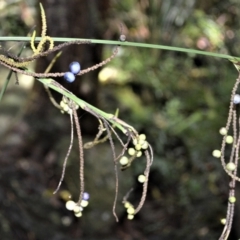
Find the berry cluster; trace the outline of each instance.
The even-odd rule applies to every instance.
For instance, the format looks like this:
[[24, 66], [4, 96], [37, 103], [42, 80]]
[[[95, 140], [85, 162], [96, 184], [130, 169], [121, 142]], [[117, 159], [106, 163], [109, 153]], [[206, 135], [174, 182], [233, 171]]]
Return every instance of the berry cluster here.
[[[128, 149], [128, 153], [130, 156], [131, 157], [122, 156], [119, 161], [119, 162], [122, 166], [122, 169], [125, 169], [131, 165], [131, 163], [135, 158], [143, 156], [142, 155], [142, 151], [146, 150], [149, 146], [148, 142], [146, 140], [146, 135], [144, 134], [140, 134], [140, 135], [136, 137], [133, 141], [134, 148], [130, 148]], [[135, 209], [133, 205], [127, 201], [124, 201], [123, 203], [126, 209], [128, 215], [128, 219], [131, 220], [134, 218], [135, 213]], [[144, 174], [140, 174], [138, 177], [138, 181], [143, 184], [146, 180], [147, 180], [145, 175]]]
[[128, 217], [128, 220], [132, 220], [134, 217], [135, 210], [133, 206], [130, 202], [126, 201], [122, 203], [124, 203], [124, 206], [126, 209], [128, 215], [127, 219]]
[[[60, 103], [61, 113], [65, 113], [72, 114], [72, 108], [68, 105], [70, 105], [69, 102], [69, 100], [65, 97], [63, 97]], [[75, 109], [78, 109], [79, 107], [79, 106], [75, 104]]]
[[66, 81], [71, 83], [75, 81], [75, 75], [76, 75], [80, 72], [81, 68], [80, 64], [77, 62], [76, 61], [72, 62], [69, 66], [69, 70], [71, 71], [65, 73], [64, 76], [64, 78]]
[[130, 148], [128, 149], [128, 153], [130, 156], [130, 158], [126, 157], [127, 156], [122, 156], [119, 161], [122, 166], [122, 169], [126, 169], [125, 168], [130, 166], [131, 162], [137, 157], [141, 157], [142, 155], [142, 150], [146, 150], [148, 147], [148, 142], [146, 140], [146, 135], [144, 134], [140, 134], [138, 137], [133, 140], [133, 142], [134, 148]]
[[66, 208], [71, 211], [73, 211], [76, 217], [80, 217], [82, 216], [82, 212], [84, 207], [88, 206], [88, 201], [90, 197], [89, 193], [85, 192], [83, 194], [82, 200], [80, 204], [80, 205], [73, 201], [72, 200], [68, 200], [66, 203]]

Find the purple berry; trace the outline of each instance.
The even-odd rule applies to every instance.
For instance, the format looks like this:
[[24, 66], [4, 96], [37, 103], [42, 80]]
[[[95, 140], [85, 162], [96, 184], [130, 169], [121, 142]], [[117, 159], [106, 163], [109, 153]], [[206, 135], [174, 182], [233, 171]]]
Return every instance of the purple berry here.
[[76, 75], [80, 72], [81, 68], [79, 63], [75, 61], [76, 62], [72, 62], [69, 66], [70, 71], [75, 75]]
[[83, 194], [83, 200], [86, 200], [87, 201], [90, 197], [89, 193], [85, 192]]
[[73, 73], [71, 72], [66, 72], [64, 75], [64, 79], [68, 82], [72, 83], [75, 79], [75, 77]]

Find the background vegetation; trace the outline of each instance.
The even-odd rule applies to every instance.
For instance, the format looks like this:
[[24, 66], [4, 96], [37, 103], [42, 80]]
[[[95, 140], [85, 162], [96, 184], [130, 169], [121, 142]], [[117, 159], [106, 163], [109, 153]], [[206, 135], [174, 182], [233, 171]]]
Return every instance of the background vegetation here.
[[[88, 74], [81, 78], [72, 85], [65, 85], [75, 94], [106, 111], [114, 113], [119, 107], [121, 118], [133, 125], [138, 131], [146, 134], [154, 150], [155, 158], [150, 177], [150, 184], [146, 205], [133, 221], [128, 221], [120, 200], [117, 207], [121, 222], [116, 224], [111, 212], [114, 194], [114, 176], [112, 160], [109, 145], [102, 145], [86, 152], [86, 178], [87, 190], [91, 196], [89, 207], [85, 210], [82, 218], [78, 219], [65, 209], [64, 189], [74, 196], [78, 195], [78, 165], [77, 150], [71, 154], [62, 191], [57, 195], [52, 195], [61, 174], [62, 163], [69, 141], [70, 130], [68, 117], [59, 113], [51, 104], [41, 84], [36, 83], [31, 87], [24, 87], [28, 79], [20, 77], [20, 87], [14, 85], [14, 78], [0, 106], [0, 122], [2, 126], [0, 140], [0, 199], [1, 205], [0, 232], [3, 239], [124, 239], [128, 240], [133, 239], [218, 239], [223, 227], [219, 220], [225, 217], [228, 197], [228, 179], [221, 166], [220, 162], [212, 157], [213, 149], [220, 148], [221, 138], [218, 131], [226, 122], [231, 90], [237, 76], [237, 72], [233, 65], [226, 60], [198, 55], [132, 47], [122, 47], [119, 56], [99, 72]], [[48, 26], [48, 34], [53, 37], [74, 37], [108, 39], [119, 39], [119, 24], [123, 23], [123, 29], [128, 41], [168, 45], [230, 54], [234, 56], [240, 56], [239, 41], [240, 36], [239, 27], [240, 6], [238, 0], [225, 1], [221, 0], [198, 1], [190, 0], [167, 1], [145, 0], [98, 1], [83, 0], [80, 5], [73, 0], [50, 1], [44, 0], [43, 5], [47, 14]], [[34, 24], [39, 24], [38, 1], [0, 1], [0, 18], [2, 25], [0, 32], [1, 36], [25, 36]], [[53, 71], [64, 71], [72, 60], [79, 60], [84, 67], [98, 62], [112, 51], [112, 47], [96, 45], [94, 46], [72, 47], [65, 50], [61, 58], [54, 67]], [[136, 180], [143, 166], [136, 164], [121, 175], [120, 199], [134, 183], [135, 189], [132, 200], [137, 203], [141, 192]], [[92, 139], [97, 131], [96, 122], [85, 113], [79, 111], [79, 117], [83, 127], [85, 140]], [[229, 239], [236, 239], [240, 236], [239, 229], [239, 204], [237, 204], [233, 230]], [[47, 58], [37, 62], [35, 67], [37, 72], [44, 71], [51, 58]], [[20, 44], [8, 43], [4, 47], [13, 47], [12, 51], [18, 51]], [[1, 71], [1, 84], [5, 80], [7, 72]]]

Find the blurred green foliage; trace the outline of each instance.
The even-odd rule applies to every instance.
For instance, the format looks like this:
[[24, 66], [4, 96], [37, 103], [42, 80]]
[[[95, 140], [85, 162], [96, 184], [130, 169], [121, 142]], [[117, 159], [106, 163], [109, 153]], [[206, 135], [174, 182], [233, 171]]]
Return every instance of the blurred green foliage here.
[[[109, 65], [117, 72], [114, 76], [105, 76], [104, 87], [118, 102], [121, 116], [146, 134], [155, 151], [155, 160], [153, 165], [152, 180], [149, 193], [149, 201], [154, 205], [140, 214], [143, 229], [151, 228], [159, 221], [157, 231], [161, 239], [217, 239], [220, 235], [222, 227], [219, 220], [225, 216], [226, 206], [226, 198], [228, 183], [219, 161], [212, 157], [212, 149], [220, 148], [221, 140], [219, 130], [226, 122], [231, 91], [238, 73], [232, 64], [225, 60], [182, 53], [122, 47], [119, 58]], [[131, 1], [132, 6], [127, 0], [116, 4], [118, 21], [124, 21], [126, 31], [127, 41], [157, 44], [157, 43], [223, 53], [239, 54], [237, 44], [240, 36], [238, 29], [239, 22], [231, 21], [239, 15], [239, 2], [210, 1], [206, 3], [192, 5], [193, 1], [181, 1], [175, 2], [161, 1]], [[153, 211], [159, 212], [159, 218], [164, 210], [164, 220], [153, 218], [146, 227], [144, 219], [145, 214], [153, 214]], [[109, 107], [112, 111], [113, 106], [109, 103]], [[135, 17], [138, 10], [139, 18]], [[145, 234], [152, 234], [146, 230]], [[166, 210], [173, 208], [170, 212]]]

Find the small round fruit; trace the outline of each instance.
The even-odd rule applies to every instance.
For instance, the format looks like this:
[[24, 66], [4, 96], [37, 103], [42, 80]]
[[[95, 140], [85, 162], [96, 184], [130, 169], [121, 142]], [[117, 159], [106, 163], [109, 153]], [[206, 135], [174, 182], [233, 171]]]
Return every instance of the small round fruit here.
[[83, 194], [83, 198], [82, 196], [83, 200], [87, 200], [85, 201], [89, 200], [90, 196], [89, 193], [85, 192]]
[[134, 148], [129, 148], [128, 150], [128, 154], [131, 156], [133, 156], [136, 152]]
[[75, 79], [75, 77], [73, 73], [71, 72], [66, 72], [64, 75], [64, 79], [68, 82], [72, 83]]
[[239, 94], [235, 94], [233, 100], [234, 105], [235, 104], [239, 104], [240, 102], [240, 95]]
[[126, 41], [126, 36], [123, 34], [121, 34], [119, 39], [121, 39], [119, 40], [123, 42]]
[[142, 149], [147, 149], [148, 147], [148, 142], [146, 140], [142, 145]]
[[141, 183], [144, 183], [146, 180], [146, 176], [142, 174], [143, 175], [139, 175], [138, 177], [138, 181]]
[[144, 140], [146, 140], [146, 135], [144, 134], [140, 134], [139, 137], [139, 139]]
[[219, 150], [214, 150], [212, 153], [213, 156], [217, 158], [220, 158], [221, 156], [221, 151]]
[[234, 196], [230, 196], [232, 197], [228, 197], [230, 198], [228, 199], [230, 203], [235, 203], [236, 202], [236, 198]]
[[232, 162], [229, 162], [226, 166], [227, 170], [232, 171], [234, 171], [236, 169], [236, 165]]
[[227, 129], [224, 127], [222, 127], [219, 131], [222, 136], [223, 134], [223, 136], [227, 134]]
[[127, 220], [132, 220], [134, 217], [134, 215], [130, 214], [128, 214], [127, 218], [129, 219]]
[[88, 206], [89, 202], [86, 200], [82, 200], [80, 205], [82, 206], [80, 207], [84, 207]]
[[75, 75], [79, 73], [81, 69], [81, 67], [79, 63], [75, 61], [73, 62], [69, 65], [69, 67], [70, 71]]
[[129, 162], [128, 158], [126, 156], [122, 156], [120, 160], [119, 161], [121, 165], [127, 165]]
[[133, 215], [135, 211], [136, 210], [132, 207], [128, 207], [130, 208], [127, 208], [127, 213]]
[[70, 200], [68, 201], [67, 201], [65, 205], [68, 210], [72, 211], [76, 205], [76, 203], [74, 201]]

